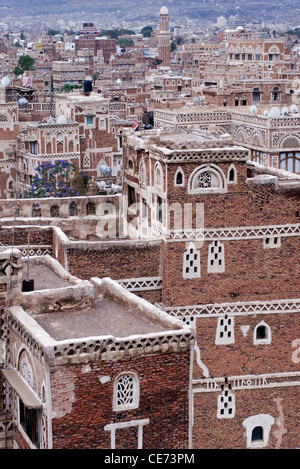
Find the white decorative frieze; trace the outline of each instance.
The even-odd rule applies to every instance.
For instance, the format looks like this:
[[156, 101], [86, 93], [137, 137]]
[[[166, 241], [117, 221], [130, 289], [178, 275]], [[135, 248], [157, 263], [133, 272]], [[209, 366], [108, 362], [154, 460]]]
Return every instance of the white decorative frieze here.
[[118, 280], [118, 284], [119, 283], [126, 289], [133, 292], [136, 291], [140, 291], [157, 290], [162, 289], [162, 277], [157, 276], [159, 277], [146, 277], [127, 279], [122, 279]]
[[288, 313], [300, 313], [300, 299], [287, 299], [285, 300], [263, 301], [226, 303], [216, 304], [192, 305], [173, 307], [167, 307], [166, 312], [172, 316], [182, 319], [184, 317], [193, 318], [202, 317], [215, 317], [226, 314], [233, 316], [243, 316], [259, 314]]

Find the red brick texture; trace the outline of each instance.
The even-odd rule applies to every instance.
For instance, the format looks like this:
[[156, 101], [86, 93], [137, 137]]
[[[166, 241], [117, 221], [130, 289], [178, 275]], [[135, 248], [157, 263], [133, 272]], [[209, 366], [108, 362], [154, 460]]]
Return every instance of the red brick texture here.
[[[109, 449], [111, 445], [111, 436], [110, 431], [104, 431], [104, 425], [123, 422], [139, 419], [149, 418], [150, 422], [143, 427], [143, 448], [148, 449], [154, 448], [161, 449], [171, 448], [178, 449], [188, 448], [188, 396], [189, 352], [183, 352], [156, 356], [133, 358], [128, 360], [113, 362], [96, 362], [90, 363], [90, 371], [83, 372], [83, 365], [70, 365], [62, 367], [54, 367], [51, 371], [52, 398], [55, 406], [54, 412], [64, 412], [62, 416], [58, 415], [53, 420], [53, 449]], [[113, 411], [113, 386], [115, 378], [123, 371], [134, 371], [140, 379], [140, 401], [138, 409], [117, 412]], [[137, 442], [136, 427], [116, 430], [116, 449], [128, 449], [137, 448]], [[98, 380], [103, 376], [109, 376], [110, 381], [102, 383]], [[69, 410], [65, 413], [63, 409], [67, 406]]]

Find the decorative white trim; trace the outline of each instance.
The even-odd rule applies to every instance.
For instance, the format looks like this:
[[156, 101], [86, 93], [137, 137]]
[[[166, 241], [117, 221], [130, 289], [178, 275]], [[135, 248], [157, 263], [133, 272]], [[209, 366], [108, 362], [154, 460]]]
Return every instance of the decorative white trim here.
[[138, 408], [139, 406], [140, 389], [138, 376], [133, 372], [124, 372], [116, 377], [114, 384], [113, 405], [113, 410], [118, 411]]
[[[259, 414], [246, 418], [243, 422], [243, 426], [246, 427], [246, 437], [247, 441], [246, 442], [247, 448], [262, 448], [267, 446], [268, 444], [269, 435], [271, 427], [274, 423], [274, 419], [271, 415], [267, 414]], [[263, 428], [263, 436], [262, 440], [256, 440], [252, 441], [252, 432], [254, 428], [259, 426]]]
[[236, 240], [259, 239], [263, 239], [274, 236], [279, 237], [300, 236], [300, 224], [275, 225], [261, 226], [251, 227], [247, 226], [243, 227], [237, 227], [213, 229], [187, 229], [169, 230], [166, 234], [169, 241], [178, 241], [195, 240], [199, 241], [220, 240]]
[[226, 315], [225, 315], [218, 318], [218, 322], [217, 326], [215, 342], [216, 345], [224, 345], [233, 344], [235, 340], [234, 333], [234, 317]]
[[183, 278], [186, 279], [198, 278], [201, 277], [200, 255], [200, 251], [196, 249], [194, 243], [191, 242], [187, 247], [187, 249], [183, 254]]
[[208, 251], [207, 272], [210, 273], [223, 273], [225, 270], [225, 265], [224, 246], [222, 243], [216, 240], [209, 244]]
[[281, 247], [281, 238], [278, 236], [272, 236], [264, 238], [263, 243], [264, 250], [265, 249], [269, 248], [272, 249]]
[[159, 277], [143, 277], [139, 278], [123, 279], [117, 280], [123, 287], [132, 292], [135, 291], [162, 290], [162, 277], [158, 276]]
[[[227, 382], [231, 387], [231, 391], [240, 390], [247, 390], [269, 388], [300, 386], [300, 372], [291, 372], [287, 373], [279, 373], [255, 375], [247, 375], [231, 376], [227, 378]], [[225, 381], [225, 378], [218, 377], [220, 378], [215, 378], [197, 379], [193, 380], [193, 393], [214, 392], [220, 392]]]
[[[191, 174], [188, 181], [188, 194], [200, 194], [222, 193], [227, 191], [227, 184], [225, 176], [220, 167], [214, 164], [203, 164], [196, 168]], [[198, 179], [201, 175], [206, 174], [211, 176], [211, 185], [204, 187], [200, 187], [195, 180]]]
[[235, 397], [234, 393], [229, 390], [228, 386], [226, 386], [218, 397], [218, 401], [217, 418], [219, 419], [230, 418], [234, 418], [235, 414]]
[[184, 317], [195, 317], [193, 318], [202, 317], [217, 317], [220, 315], [228, 314], [236, 316], [243, 316], [259, 314], [288, 313], [299, 313], [300, 309], [300, 299], [288, 299], [284, 300], [264, 301], [243, 302], [227, 303], [214, 304], [194, 305], [171, 307], [166, 307], [166, 312], [172, 316], [178, 317], [180, 320]]

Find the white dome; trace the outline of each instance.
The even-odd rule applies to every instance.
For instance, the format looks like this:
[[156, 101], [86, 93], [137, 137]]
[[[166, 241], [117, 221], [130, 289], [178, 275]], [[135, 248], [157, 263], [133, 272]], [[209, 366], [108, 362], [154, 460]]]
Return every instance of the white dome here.
[[167, 7], [163, 6], [160, 10], [160, 14], [169, 14]]

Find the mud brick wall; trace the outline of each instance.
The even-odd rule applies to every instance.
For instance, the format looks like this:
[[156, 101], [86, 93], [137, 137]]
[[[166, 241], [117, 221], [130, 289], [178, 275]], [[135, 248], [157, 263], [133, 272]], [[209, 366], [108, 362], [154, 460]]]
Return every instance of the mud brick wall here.
[[189, 243], [182, 242], [176, 243], [166, 243], [164, 251], [163, 302], [169, 306], [202, 304], [238, 301], [257, 301], [292, 298], [299, 297], [300, 274], [299, 251], [299, 236], [285, 237], [281, 236], [281, 247], [267, 249], [263, 247], [263, 239], [245, 239], [221, 241], [224, 246], [225, 258], [225, 271], [221, 273], [208, 273], [207, 267], [210, 242], [199, 243], [199, 250], [196, 241], [195, 245], [200, 253], [201, 277], [192, 279], [183, 279], [183, 257]]
[[[142, 356], [114, 362], [110, 361], [90, 362], [87, 366], [76, 364], [60, 367], [56, 366], [51, 371], [51, 381], [53, 404], [53, 411], [56, 416], [53, 420], [53, 449], [111, 449], [111, 433], [103, 428], [108, 424], [126, 422], [133, 420], [149, 418], [150, 422], [143, 427], [143, 449], [163, 449], [167, 448], [184, 449], [188, 448], [188, 393], [189, 371], [189, 352], [183, 352], [152, 356]], [[125, 411], [113, 411], [113, 388], [114, 382], [120, 372], [135, 372], [140, 381], [140, 391], [139, 408]], [[130, 449], [137, 448], [137, 427], [120, 429], [116, 430], [116, 449]], [[104, 375], [107, 379], [104, 384], [99, 381]]]
[[160, 263], [161, 243], [157, 242], [141, 243], [133, 241], [134, 242], [113, 242], [100, 245], [82, 246], [67, 248], [68, 268], [71, 274], [82, 279], [89, 279], [94, 276], [102, 278], [108, 276], [115, 280], [128, 278], [149, 277], [160, 276]]
[[[18, 246], [23, 245], [27, 246], [28, 242], [28, 232], [30, 232], [30, 245], [52, 245], [52, 239], [53, 233], [51, 228], [47, 229], [42, 229], [39, 227], [31, 227], [16, 227], [14, 235], [14, 246]], [[0, 231], [0, 242], [6, 246], [11, 246], [13, 239], [13, 229], [11, 228], [2, 227]]]
[[[236, 409], [234, 418], [222, 419], [217, 419], [217, 403], [219, 392], [199, 393], [194, 393], [194, 411], [193, 444], [193, 449], [246, 449], [246, 429], [243, 424], [244, 419], [256, 414], [268, 414], [274, 418], [274, 423], [271, 427], [267, 449], [287, 449], [299, 447], [299, 440], [298, 417], [300, 409], [299, 396], [299, 387], [295, 386], [280, 387], [252, 389], [244, 389], [235, 391], [235, 405]], [[280, 428], [288, 430], [283, 434], [281, 442], [277, 433]], [[280, 423], [277, 423], [277, 419], [280, 419]]]
[[[234, 342], [228, 345], [221, 344], [215, 345], [218, 322], [218, 317], [206, 318], [196, 318], [196, 336], [201, 352], [203, 364], [207, 369], [210, 376], [261, 375], [271, 373], [294, 372], [299, 372], [299, 366], [300, 333], [297, 321], [297, 313], [271, 313], [267, 314], [255, 314], [246, 316], [242, 315], [230, 316], [234, 324], [233, 330]], [[271, 344], [254, 344], [254, 332], [257, 325], [263, 321], [270, 328]], [[194, 360], [194, 379], [203, 379], [203, 370]]]

